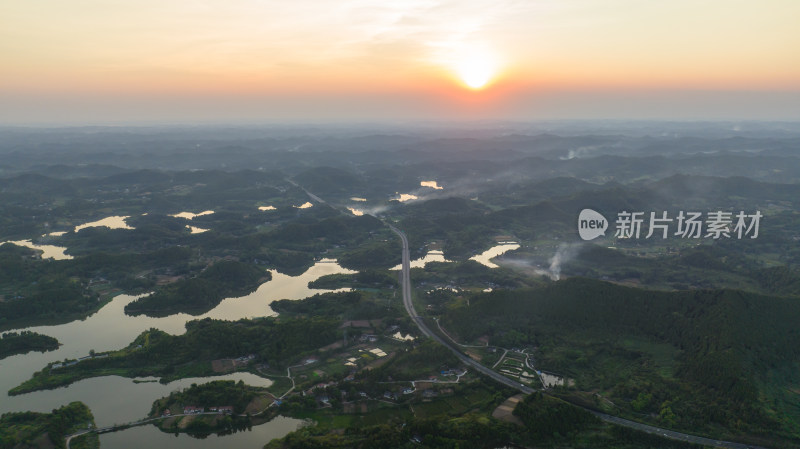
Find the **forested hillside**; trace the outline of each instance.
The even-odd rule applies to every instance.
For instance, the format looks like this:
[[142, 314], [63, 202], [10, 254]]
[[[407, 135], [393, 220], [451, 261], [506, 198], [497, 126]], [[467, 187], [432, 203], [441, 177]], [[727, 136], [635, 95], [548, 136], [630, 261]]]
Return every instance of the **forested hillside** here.
[[443, 325], [468, 341], [483, 335], [490, 335], [490, 344], [536, 346], [537, 367], [575, 377], [579, 390], [599, 392], [610, 397], [616, 407], [633, 415], [648, 416], [665, 426], [686, 429], [709, 429], [719, 426], [760, 435], [783, 434], [799, 438], [800, 418], [796, 389], [800, 354], [800, 302], [795, 298], [772, 297], [733, 290], [699, 290], [668, 292], [647, 291], [583, 278], [573, 278], [539, 289], [504, 290], [472, 296], [468, 303], [448, 308], [443, 317]]

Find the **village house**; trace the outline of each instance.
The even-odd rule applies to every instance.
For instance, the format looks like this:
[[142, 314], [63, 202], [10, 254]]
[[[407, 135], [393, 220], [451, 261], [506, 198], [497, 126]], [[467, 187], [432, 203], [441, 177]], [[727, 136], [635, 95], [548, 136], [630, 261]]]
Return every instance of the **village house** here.
[[378, 338], [378, 336], [373, 334], [362, 334], [358, 340], [362, 343], [369, 342], [373, 343], [377, 342]]

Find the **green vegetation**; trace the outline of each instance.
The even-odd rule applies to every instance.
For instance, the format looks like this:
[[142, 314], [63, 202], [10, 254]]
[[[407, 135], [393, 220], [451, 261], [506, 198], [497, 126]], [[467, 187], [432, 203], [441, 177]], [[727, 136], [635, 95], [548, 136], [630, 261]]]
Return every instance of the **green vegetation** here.
[[323, 276], [313, 281], [309, 282], [309, 288], [321, 289], [358, 288], [370, 289], [379, 288], [397, 288], [399, 285], [397, 272], [382, 270], [366, 269], [353, 274], [336, 274]]
[[590, 413], [558, 399], [546, 396], [539, 392], [528, 396], [523, 400], [519, 402], [513, 411], [514, 416], [518, 417], [522, 422], [529, 438], [536, 440], [542, 440], [552, 437], [565, 436], [579, 433], [593, 424], [598, 424], [599, 420]]
[[410, 241], [419, 242], [425, 242], [435, 240], [445, 242], [443, 249], [446, 258], [453, 260], [465, 259], [473, 255], [476, 248], [492, 246], [492, 236], [497, 232], [484, 217], [487, 209], [478, 203], [461, 198], [449, 198], [445, 199], [437, 199], [407, 206], [402, 211], [404, 217], [399, 226], [405, 231]]
[[[688, 445], [601, 423], [568, 402], [669, 428], [783, 448], [800, 444], [799, 268], [800, 176], [794, 133], [769, 137], [737, 132], [736, 138], [660, 138], [661, 129], [642, 124], [642, 136], [517, 135], [452, 139], [444, 134], [337, 137], [288, 137], [275, 130], [217, 130], [201, 139], [199, 128], [186, 135], [160, 129], [158, 151], [154, 151], [152, 134], [52, 130], [41, 146], [23, 130], [5, 130], [0, 181], [0, 241], [24, 239], [66, 246], [73, 260], [42, 260], [35, 251], [13, 245], [0, 245], [0, 329], [83, 318], [119, 292], [154, 293], [127, 306], [129, 314], [204, 313], [226, 297], [249, 293], [268, 277], [267, 269], [297, 276], [322, 258], [333, 258], [359, 273], [326, 276], [308, 284], [313, 288], [357, 290], [271, 304], [281, 318], [230, 323], [208, 320], [190, 323], [186, 335], [174, 336], [155, 330], [145, 331], [128, 347], [66, 366], [49, 365], [12, 392], [51, 388], [96, 375], [159, 376], [164, 380], [215, 374], [211, 362], [254, 354], [250, 362], [225, 361], [224, 367], [283, 376], [289, 364], [297, 386], [281, 410], [318, 422], [273, 445], [297, 447], [419, 447], [414, 438], [427, 447], [499, 447], [511, 444], [549, 448], [684, 448]], [[400, 243], [381, 220], [397, 224], [410, 238], [412, 258], [438, 247], [452, 263], [434, 263], [412, 272], [420, 312], [436, 316], [457, 341], [528, 350], [506, 356], [497, 368], [520, 373], [528, 354], [537, 367], [575, 380], [550, 392], [525, 398], [514, 413], [526, 426], [496, 421], [488, 414], [511, 393], [468, 373], [455, 384], [452, 375], [403, 395], [410, 381], [462, 367], [449, 351], [425, 339], [398, 343], [389, 334], [416, 330], [400, 304], [397, 274], [387, 269], [400, 262]], [[595, 208], [612, 221], [617, 211], [668, 211], [673, 218], [678, 210], [764, 212], [758, 240], [614, 239], [613, 232], [567, 257], [560, 272], [571, 279], [553, 283], [540, 276], [556, 250], [575, 240], [575, 217], [583, 207]], [[248, 406], [262, 391], [237, 384], [211, 382], [170, 395], [161, 406], [180, 408], [180, 404]], [[164, 421], [164, 429], [183, 428], [199, 435], [244, 424], [230, 416]], [[517, 240], [522, 247], [507, 256], [518, 261], [491, 269], [467, 259], [503, 240]], [[0, 339], [0, 354], [53, 348], [39, 336], [25, 335]], [[88, 228], [74, 233], [75, 225], [112, 215], [126, 215], [133, 229]], [[367, 198], [367, 207], [383, 210], [381, 218], [347, 214], [351, 196]], [[467, 350], [492, 366], [504, 352], [488, 347]], [[387, 200], [401, 191], [420, 195], [421, 201], [402, 203]], [[304, 188], [326, 199], [305, 210], [293, 207], [310, 200]], [[290, 389], [290, 380], [279, 376], [270, 391], [281, 394]], [[215, 210], [190, 221], [169, 213]], [[595, 157], [568, 159], [576, 148], [592, 148]], [[444, 190], [419, 188], [425, 179], [438, 180]], [[117, 153], [108, 136], [125, 139], [125, 149]], [[16, 426], [14, 437], [37, 434]], [[188, 224], [210, 231], [191, 235]], [[586, 278], [651, 289], [628, 288]], [[218, 140], [230, 132], [236, 143]], [[90, 435], [72, 443], [90, 445]], [[45, 418], [23, 414], [30, 423]], [[435, 288], [455, 286], [457, 293]], [[491, 294], [473, 294], [490, 286]]]
[[[73, 260], [40, 260], [36, 251], [5, 243], [0, 250], [0, 329], [81, 318], [100, 308], [109, 297], [121, 292], [142, 293], [155, 290], [155, 294], [128, 306], [128, 313], [162, 315], [178, 312], [200, 313], [213, 307], [227, 294], [244, 294], [257, 287], [258, 279], [267, 279], [266, 267], [294, 275], [302, 273], [322, 255], [338, 257], [369, 244], [383, 244], [388, 232], [380, 221], [370, 216], [347, 216], [324, 204], [301, 210], [291, 206], [307, 201], [306, 192], [285, 182], [284, 175], [273, 172], [175, 172], [111, 170], [111, 176], [92, 179], [60, 179], [37, 175], [0, 179], [0, 209], [22, 215], [12, 219], [4, 215], [4, 238], [32, 238], [35, 242], [66, 246]], [[70, 231], [77, 225], [111, 215], [126, 215], [131, 229], [86, 228], [78, 232]], [[184, 210], [209, 210], [216, 212], [189, 220], [168, 215]], [[210, 230], [204, 234], [191, 234], [186, 228], [188, 224]], [[266, 201], [278, 209], [261, 213], [256, 207]], [[245, 265], [221, 269], [231, 259]], [[62, 236], [41, 236], [53, 230], [65, 230]], [[351, 263], [358, 266], [358, 254]]]
[[240, 296], [250, 293], [258, 287], [259, 283], [271, 279], [271, 274], [253, 265], [232, 261], [220, 261], [210, 266], [194, 278], [181, 280], [161, 288], [151, 295], [136, 300], [128, 304], [125, 308], [126, 313], [132, 315], [165, 316], [182, 312], [198, 315], [206, 312], [212, 309], [228, 296]]
[[537, 347], [534, 357], [538, 368], [559, 373], [575, 379], [578, 390], [600, 392], [604, 398], [565, 392], [564, 397], [593, 407], [647, 421], [661, 426], [734, 438], [746, 438], [751, 435], [799, 440], [800, 417], [797, 411], [798, 399], [791, 389], [800, 381], [797, 376], [800, 335], [796, 325], [800, 320], [800, 304], [794, 299], [771, 297], [730, 290], [700, 290], [677, 292], [654, 292], [585, 279], [572, 278], [537, 290], [498, 291], [471, 296], [468, 307], [463, 301], [444, 308], [443, 325], [462, 339], [469, 340], [486, 334], [495, 345]]
[[[272, 419], [276, 414], [276, 409], [267, 407], [273, 402], [273, 398], [265, 388], [253, 387], [245, 384], [241, 381], [212, 381], [204, 384], [193, 384], [189, 387], [171, 394], [154, 402], [149, 417], [154, 418], [163, 418], [152, 422], [161, 430], [167, 432], [184, 432], [201, 439], [212, 433], [223, 435], [244, 430]], [[202, 413], [184, 415], [187, 407], [203, 409]]]
[[16, 296], [0, 303], [0, 326], [5, 327], [16, 326], [22, 323], [37, 323], [79, 316], [88, 314], [97, 309], [101, 304], [97, 295], [92, 293], [85, 293], [81, 285], [74, 281], [62, 277], [54, 279], [43, 279], [39, 281], [29, 294]]
[[[363, 268], [362, 264], [369, 264], [372, 256], [378, 260], [385, 258], [398, 257], [399, 251], [393, 254], [385, 248], [386, 242], [376, 241], [376, 234], [387, 231], [379, 220], [370, 216], [344, 216], [326, 205], [318, 205], [308, 209], [303, 209], [303, 214], [319, 214], [320, 218], [299, 217], [269, 231], [257, 233], [234, 239], [218, 239], [206, 247], [212, 251], [227, 251], [236, 250], [242, 254], [242, 260], [255, 259], [286, 274], [297, 275], [315, 263], [316, 255], [325, 254], [326, 257], [337, 257], [342, 265], [351, 268]], [[380, 249], [378, 253], [366, 255], [367, 259], [362, 260], [362, 248], [373, 247]], [[388, 262], [384, 262], [386, 267], [393, 266]], [[350, 263], [344, 262], [349, 257]]]
[[274, 366], [282, 366], [299, 355], [330, 343], [338, 337], [337, 329], [338, 321], [326, 318], [280, 319], [243, 320], [231, 322], [206, 319], [187, 323], [187, 333], [175, 337], [155, 328], [141, 334], [125, 349], [108, 353], [108, 357], [88, 359], [73, 365], [56, 368], [49, 365], [9, 393], [17, 394], [67, 385], [81, 379], [114, 374], [128, 377], [159, 376], [163, 382], [186, 377], [213, 375], [211, 361], [216, 359], [241, 357], [251, 354], [256, 355], [256, 362], [264, 362]]
[[58, 340], [52, 337], [28, 331], [23, 331], [19, 333], [11, 332], [3, 334], [0, 338], [0, 360], [7, 357], [18, 354], [22, 354], [33, 351], [45, 352], [55, 350], [60, 346]]
[[[555, 430], [549, 433], [541, 425], [534, 425], [533, 429], [496, 420], [481, 413], [468, 413], [455, 417], [438, 416], [434, 418], [405, 417], [399, 412], [391, 413], [392, 420], [378, 424], [362, 425], [357, 421], [342, 431], [321, 426], [305, 427], [279, 440], [274, 440], [264, 447], [268, 449], [297, 448], [370, 448], [375, 447], [410, 448], [472, 448], [503, 447], [511, 444], [530, 447], [553, 448], [620, 449], [638, 449], [644, 447], [656, 449], [696, 449], [702, 446], [665, 439], [641, 432], [599, 423], [593, 416], [567, 404], [560, 403], [555, 409], [538, 413], [537, 417], [542, 417], [562, 431]], [[576, 426], [571, 420], [577, 417], [582, 423]], [[533, 414], [524, 414], [527, 419]]]
[[[31, 250], [6, 243], [0, 247], [0, 293], [5, 297], [0, 303], [0, 328], [16, 327], [44, 323], [63, 322], [83, 317], [97, 310], [109, 297], [123, 289], [134, 292], [151, 287], [154, 283], [153, 276], [164, 273], [180, 274], [189, 270], [188, 261], [193, 252], [187, 248], [173, 247], [140, 254], [113, 254], [98, 252], [66, 260], [53, 261], [33, 259], [29, 257]], [[132, 274], [140, 271], [146, 273], [151, 270], [151, 276], [136, 276]]]
[[95, 310], [99, 305], [97, 295], [84, 290], [81, 283], [60, 269], [63, 265], [56, 266], [30, 257], [34, 252], [30, 249], [4, 243], [0, 248], [0, 306], [0, 328], [17, 327], [21, 323], [38, 322], [83, 314]]
[[[158, 277], [165, 275], [179, 276], [188, 274], [202, 266], [197, 260], [197, 253], [190, 248], [179, 246], [170, 246], [153, 250], [148, 249], [139, 253], [125, 252], [111, 253], [108, 248], [100, 246], [86, 254], [77, 256], [73, 259], [50, 262], [46, 265], [62, 270], [70, 276], [101, 283], [106, 282], [120, 289], [133, 292], [143, 291], [154, 286]], [[112, 232], [105, 229], [101, 232]], [[67, 238], [68, 234], [61, 238]]]
[[[340, 435], [359, 435], [362, 429], [369, 429], [379, 425], [387, 425], [392, 428], [417, 420], [434, 421], [458, 418], [477, 411], [490, 412], [509, 394], [508, 390], [493, 383], [474, 378], [465, 382], [426, 386], [427, 397], [421, 390], [410, 394], [402, 394], [400, 390], [411, 384], [402, 382], [396, 383], [378, 383], [360, 375], [356, 380], [321, 389], [314, 389], [311, 395], [294, 395], [287, 398], [279, 408], [281, 414], [313, 420], [316, 426], [303, 428], [293, 437], [303, 439], [310, 436], [312, 440]], [[389, 399], [384, 398], [384, 391], [395, 391], [398, 397]], [[319, 399], [324, 396], [328, 398], [327, 405], [322, 406]], [[439, 364], [431, 362], [429, 373]], [[367, 392], [367, 398], [360, 393]], [[348, 440], [341, 440], [342, 446]], [[349, 440], [352, 444], [358, 440]], [[488, 421], [481, 416], [481, 421]], [[407, 442], [410, 437], [404, 437]]]
[[459, 365], [459, 361], [450, 350], [429, 339], [424, 341], [412, 351], [403, 352], [385, 364], [378, 368], [369, 371], [366, 375], [368, 379], [380, 380], [390, 378], [402, 380], [415, 380], [447, 368], [453, 368]]
[[245, 385], [243, 382], [225, 381], [213, 381], [202, 384], [193, 384], [189, 387], [177, 392], [173, 392], [167, 397], [154, 402], [151, 412], [151, 416], [157, 416], [167, 409], [182, 413], [184, 406], [192, 406], [205, 408], [221, 406], [232, 406], [234, 414], [243, 414], [249, 403], [263, 390]]
[[392, 239], [383, 241], [375, 241], [354, 247], [338, 256], [339, 263], [344, 267], [357, 270], [380, 268], [385, 269], [390, 268], [400, 263], [401, 246], [397, 239], [393, 238]]
[[[74, 432], [94, 426], [94, 419], [88, 407], [80, 402], [73, 402], [68, 405], [60, 407], [47, 414], [30, 412], [7, 413], [0, 416], [0, 448], [6, 449], [19, 448], [65, 448], [65, 436]], [[83, 438], [79, 445], [71, 445], [71, 447], [82, 448], [99, 448], [99, 441], [97, 436], [93, 434]]]
[[279, 397], [288, 391], [292, 388], [292, 382], [286, 377], [275, 377], [270, 379], [274, 382], [266, 389], [274, 396]]
[[474, 448], [501, 447], [508, 442], [508, 430], [511, 426], [493, 422], [484, 417], [469, 415], [462, 417], [445, 420], [437, 419], [412, 419], [399, 425], [388, 424], [351, 428], [343, 434], [329, 433], [321, 433], [317, 428], [306, 428], [292, 433], [280, 440], [275, 440], [266, 445], [267, 449], [292, 448], [366, 448], [378, 447], [409, 448], [420, 447], [419, 442], [430, 448]]
[[350, 291], [348, 292], [336, 292], [317, 294], [302, 300], [280, 300], [270, 303], [272, 309], [282, 315], [286, 314], [295, 315], [332, 317], [337, 316], [347, 320], [357, 320], [396, 317], [403, 316], [398, 308], [387, 309], [387, 300], [359, 291]]
[[487, 286], [509, 288], [528, 287], [544, 284], [546, 281], [528, 276], [524, 273], [504, 267], [490, 268], [472, 260], [447, 263], [441, 262], [429, 262], [424, 269], [412, 269], [412, 277], [416, 283], [422, 283], [444, 285], [456, 285], [462, 288], [476, 287], [483, 288]]
[[753, 256], [752, 251], [743, 251], [739, 246], [719, 243], [680, 248], [676, 247], [660, 248], [647, 252], [645, 256], [637, 255], [643, 252], [642, 248], [611, 249], [596, 245], [585, 246], [575, 258], [564, 265], [564, 274], [602, 278], [627, 284], [665, 290], [696, 288], [732, 288], [773, 295], [800, 295], [800, 270], [786, 266], [766, 266], [763, 260]]

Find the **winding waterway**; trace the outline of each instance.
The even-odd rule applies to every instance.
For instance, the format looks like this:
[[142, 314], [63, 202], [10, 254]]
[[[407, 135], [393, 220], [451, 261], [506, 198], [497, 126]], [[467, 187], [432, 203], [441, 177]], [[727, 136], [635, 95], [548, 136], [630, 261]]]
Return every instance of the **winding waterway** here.
[[266, 423], [255, 427], [249, 431], [245, 431], [223, 436], [211, 435], [203, 439], [194, 438], [184, 434], [175, 434], [163, 432], [151, 425], [136, 427], [117, 432], [101, 434], [100, 439], [101, 448], [126, 449], [157, 448], [182, 449], [225, 448], [244, 448], [259, 449], [270, 440], [281, 437], [303, 425], [304, 421], [287, 417], [279, 416]]
[[496, 268], [499, 266], [491, 261], [491, 260], [509, 251], [515, 250], [520, 248], [519, 244], [515, 242], [500, 242], [499, 244], [489, 249], [478, 255], [469, 258], [490, 268]]
[[[480, 254], [471, 257], [470, 260], [473, 260], [490, 268], [496, 268], [499, 266], [490, 260], [507, 252], [520, 248], [519, 244], [515, 242], [499, 242], [498, 244]], [[445, 258], [442, 251], [433, 250], [428, 252], [422, 257], [414, 260], [410, 262], [410, 268], [424, 268], [427, 263], [432, 262], [441, 262], [448, 263], [452, 261]], [[391, 270], [400, 270], [402, 266], [398, 264]]]
[[128, 225], [125, 220], [131, 217], [127, 216], [111, 216], [95, 221], [86, 223], [75, 227], [73, 232], [77, 232], [83, 229], [93, 227], [107, 227], [111, 229], [135, 229]]
[[[410, 268], [424, 268], [427, 263], [432, 262], [452, 262], [451, 260], [447, 260], [444, 256], [443, 252], [441, 251], [432, 250], [427, 252], [425, 256], [414, 260], [410, 262]], [[401, 270], [401, 265], [399, 264], [392, 268], [392, 270]]]
[[10, 243], [19, 246], [25, 247], [36, 250], [43, 251], [41, 256], [43, 259], [50, 258], [57, 260], [65, 260], [72, 259], [72, 256], [65, 253], [67, 248], [59, 246], [43, 244], [35, 244], [30, 240], [20, 240], [18, 241], [9, 241], [0, 243]]
[[[156, 328], [175, 335], [184, 333], [186, 321], [205, 318], [228, 320], [277, 315], [268, 305], [273, 301], [281, 299], [298, 300], [327, 290], [308, 289], [308, 283], [324, 275], [353, 272], [329, 261], [321, 261], [299, 276], [289, 276], [271, 270], [272, 278], [250, 294], [236, 298], [226, 298], [214, 309], [200, 316], [178, 314], [160, 318], [124, 315], [124, 306], [137, 298], [130, 295], [119, 295], [91, 316], [62, 325], [29, 327], [24, 329], [55, 337], [63, 344], [58, 350], [44, 353], [35, 352], [9, 357], [0, 361], [0, 413], [29, 410], [47, 412], [73, 401], [82, 401], [90, 407], [99, 427], [138, 420], [147, 415], [154, 400], [187, 386], [215, 379], [242, 380], [249, 385], [268, 386], [271, 381], [249, 373], [236, 373], [210, 378], [183, 379], [165, 385], [157, 382], [135, 382], [131, 379], [115, 376], [105, 376], [81, 380], [65, 387], [8, 397], [7, 391], [23, 382], [51, 362], [82, 357], [92, 350], [99, 352], [124, 348], [140, 333], [150, 328]], [[270, 439], [284, 435], [295, 428], [301, 421], [283, 418], [271, 427], [269, 423], [253, 428], [259, 430], [212, 438], [226, 438], [213, 446], [203, 446], [208, 440], [197, 440], [182, 436], [178, 438], [164, 433], [169, 439], [162, 439], [161, 431], [147, 431], [148, 426], [126, 430], [118, 435], [112, 434], [102, 436], [103, 447], [200, 447], [259, 448]], [[117, 438], [132, 442], [122, 444]]]

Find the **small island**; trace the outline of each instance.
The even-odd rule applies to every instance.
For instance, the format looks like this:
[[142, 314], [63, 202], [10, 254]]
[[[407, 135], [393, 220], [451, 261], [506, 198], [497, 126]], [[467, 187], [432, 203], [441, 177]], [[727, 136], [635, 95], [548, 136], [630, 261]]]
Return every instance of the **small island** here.
[[274, 396], [264, 388], [249, 386], [240, 381], [212, 381], [201, 385], [193, 384], [188, 388], [172, 393], [168, 396], [155, 401], [148, 418], [160, 418], [152, 422], [163, 431], [172, 432], [185, 432], [198, 437], [212, 433], [228, 433], [238, 431], [254, 425], [261, 424], [272, 419], [277, 411], [277, 408], [268, 408], [274, 403]]
[[5, 333], [0, 336], [0, 360], [14, 355], [23, 354], [33, 351], [46, 352], [58, 349], [60, 344], [58, 340], [49, 336], [29, 331], [23, 331], [19, 333], [15, 332], [9, 332]]

